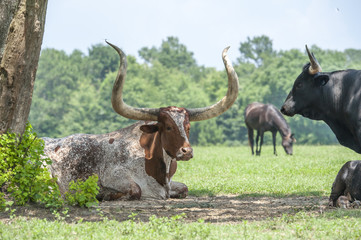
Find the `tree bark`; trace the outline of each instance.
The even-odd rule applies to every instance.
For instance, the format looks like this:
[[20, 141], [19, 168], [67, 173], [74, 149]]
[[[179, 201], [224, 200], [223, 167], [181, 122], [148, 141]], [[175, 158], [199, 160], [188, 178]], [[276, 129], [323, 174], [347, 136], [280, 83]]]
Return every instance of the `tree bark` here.
[[47, 0], [1, 0], [0, 5], [0, 87], [0, 134], [6, 133], [8, 130], [21, 135], [24, 131], [30, 110], [33, 89], [43, 36], [47, 4]]

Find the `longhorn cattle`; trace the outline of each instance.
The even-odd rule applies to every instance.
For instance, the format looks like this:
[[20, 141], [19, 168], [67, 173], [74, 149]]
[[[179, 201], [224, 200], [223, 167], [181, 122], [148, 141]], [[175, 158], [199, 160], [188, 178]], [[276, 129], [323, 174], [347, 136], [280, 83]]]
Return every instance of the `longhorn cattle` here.
[[[284, 149], [287, 154], [292, 155], [293, 151], [293, 143], [296, 141], [293, 134], [292, 135], [291, 130], [283, 116], [275, 106], [271, 104], [265, 104], [254, 102], [247, 106], [244, 112], [245, 123], [247, 127], [248, 131], [248, 137], [250, 145], [252, 152], [252, 156], [254, 153], [254, 129], [257, 130], [256, 143], [256, 155], [260, 155], [263, 141], [264, 132], [268, 131], [272, 132], [273, 145], [274, 149], [274, 154], [277, 155], [276, 146], [276, 136], [277, 132], [280, 132], [282, 139], [282, 145]], [[259, 137], [260, 139], [260, 144], [258, 149], [258, 147]]]
[[350, 161], [344, 164], [338, 173], [332, 186], [331, 193], [329, 199], [329, 206], [340, 207], [346, 208], [351, 206], [351, 203], [359, 202], [361, 199], [361, 161]]
[[282, 113], [289, 116], [293, 116], [298, 113], [304, 117], [316, 120], [323, 120], [329, 126], [336, 136], [340, 144], [349, 148], [361, 154], [361, 70], [344, 70], [332, 72], [322, 72], [321, 67], [313, 53], [310, 53], [306, 44], [306, 50], [311, 62], [305, 65], [302, 72], [295, 81], [292, 89], [286, 99], [281, 109]]
[[231, 107], [238, 95], [238, 78], [227, 55], [228, 48], [224, 49], [222, 56], [228, 77], [228, 88], [227, 95], [218, 102], [209, 107], [190, 109], [174, 107], [158, 108], [138, 108], [132, 107], [123, 102], [122, 91], [126, 73], [127, 64], [125, 54], [116, 46], [108, 42], [107, 43], [116, 50], [120, 57], [120, 64], [117, 77], [114, 83], [111, 100], [113, 108], [121, 116], [139, 121], [130, 126], [110, 133], [98, 135], [86, 134], [77, 134], [58, 139], [45, 138], [45, 153], [52, 161], [50, 168], [52, 175], [57, 177], [61, 193], [67, 192], [70, 181], [79, 179], [83, 180], [96, 173], [99, 178], [98, 184], [100, 188], [97, 198], [101, 200], [154, 198], [165, 199], [171, 197], [187, 197], [188, 189], [185, 184], [172, 181], [172, 177], [176, 171], [178, 160], [186, 161], [193, 157], [193, 150], [189, 142], [190, 121], [200, 121], [212, 118], [221, 114]]

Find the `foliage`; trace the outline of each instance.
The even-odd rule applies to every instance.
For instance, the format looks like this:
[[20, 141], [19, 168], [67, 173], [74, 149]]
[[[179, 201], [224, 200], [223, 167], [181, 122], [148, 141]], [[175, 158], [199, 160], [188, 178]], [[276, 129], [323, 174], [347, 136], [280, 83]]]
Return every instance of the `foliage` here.
[[0, 193], [0, 210], [3, 210], [6, 206], [5, 194], [1, 192]]
[[[34, 202], [42, 204], [46, 207], [51, 208], [60, 208], [64, 203], [60, 193], [59, 188], [56, 182], [56, 178], [52, 178], [47, 168], [51, 164], [51, 160], [44, 155], [44, 144], [43, 140], [38, 138], [36, 133], [32, 131], [32, 126], [28, 122], [24, 134], [20, 137], [13, 133], [9, 133], [0, 135], [0, 187], [5, 188], [14, 200], [16, 205], [23, 205], [29, 202]], [[78, 180], [77, 182], [72, 181], [69, 185], [69, 192], [65, 193], [67, 202], [72, 205], [76, 205], [88, 207], [98, 204], [96, 197], [98, 193], [99, 187], [97, 184], [98, 180], [98, 175], [92, 175], [85, 181]], [[3, 192], [0, 192], [0, 209], [4, 209], [8, 203], [5, 200]]]
[[65, 193], [65, 195], [67, 202], [71, 205], [78, 205], [81, 207], [90, 207], [98, 204], [98, 199], [97, 201], [96, 196], [99, 192], [99, 187], [97, 183], [98, 181], [98, 176], [96, 175], [91, 175], [86, 181], [78, 180], [76, 182], [72, 181], [69, 184], [69, 191]]
[[[58, 207], [62, 205], [62, 202], [56, 179], [51, 177], [47, 167], [51, 162], [50, 159], [44, 157], [43, 146], [43, 140], [39, 139], [36, 134], [32, 130], [30, 123], [28, 123], [25, 130], [24, 134], [20, 137], [13, 133], [2, 134], [0, 137], [0, 186], [5, 188], [5, 182], [7, 187], [7, 191], [10, 192], [17, 205], [23, 205], [29, 202], [37, 202], [43, 204], [47, 207]], [[1, 200], [1, 206], [4, 206], [4, 200]]]
[[175, 37], [168, 37], [166, 41], [163, 41], [160, 48], [158, 49], [154, 47], [150, 48], [144, 47], [139, 51], [139, 55], [148, 63], [153, 63], [158, 60], [162, 65], [168, 68], [174, 68], [185, 71], [192, 67], [196, 67], [196, 62], [193, 57], [193, 53], [188, 51], [185, 45], [179, 43], [179, 39]]
[[[119, 59], [116, 52], [110, 47], [100, 43], [91, 47], [86, 55], [76, 50], [68, 56], [65, 52], [52, 49], [44, 49], [41, 54], [34, 90], [30, 119], [39, 135], [50, 137], [61, 137], [79, 132], [96, 134], [110, 132], [129, 125], [135, 121], [121, 117], [114, 112], [110, 101], [113, 83], [117, 74]], [[218, 145], [237, 146], [247, 143], [247, 132], [244, 122], [243, 112], [248, 104], [255, 101], [274, 104], [279, 109], [292, 87], [294, 81], [304, 65], [309, 60], [304, 50], [293, 49], [276, 51], [273, 47], [272, 39], [263, 35], [258, 37], [249, 38], [240, 44], [239, 51], [240, 56], [233, 65], [239, 77], [240, 89], [239, 96], [235, 103], [228, 111], [217, 118], [192, 124], [190, 140], [193, 145]], [[124, 87], [124, 99], [127, 104], [137, 107], [166, 107], [171, 105], [190, 108], [210, 105], [221, 99], [227, 93], [227, 76], [225, 71], [197, 65], [192, 52], [175, 37], [169, 37], [158, 47], [144, 47], [138, 52], [144, 63], [139, 63], [134, 56], [127, 56], [128, 65], [126, 81]], [[297, 139], [297, 144], [334, 144], [338, 142], [326, 123], [309, 120], [299, 116], [291, 118], [285, 117]], [[347, 49], [343, 52], [339, 51], [322, 49], [317, 46], [309, 46], [326, 72], [349, 68], [361, 69], [361, 49]], [[265, 144], [270, 143], [270, 137], [265, 137]]]
[[239, 48], [241, 55], [241, 57], [237, 60], [240, 62], [245, 62], [249, 61], [254, 63], [257, 66], [261, 66], [264, 62], [264, 61], [268, 59], [274, 55], [274, 51], [272, 47], [272, 42], [270, 38], [264, 35], [261, 36], [252, 38], [247, 37], [247, 41], [240, 44], [240, 48]]

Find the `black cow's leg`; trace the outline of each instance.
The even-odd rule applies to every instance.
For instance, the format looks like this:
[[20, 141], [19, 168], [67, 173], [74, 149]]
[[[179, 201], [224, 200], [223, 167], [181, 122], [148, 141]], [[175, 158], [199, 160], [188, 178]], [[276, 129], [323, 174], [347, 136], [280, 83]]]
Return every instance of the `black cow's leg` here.
[[354, 148], [354, 151], [358, 152], [356, 153], [361, 153], [361, 125], [360, 121], [358, 121], [357, 128], [358, 130], [356, 134], [357, 136], [357, 144], [356, 149], [357, 147], [356, 151]]
[[272, 132], [273, 145], [274, 149], [274, 155], [276, 155], [277, 157], [276, 144], [276, 136], [277, 132]]
[[350, 162], [346, 162], [339, 171], [333, 183], [331, 193], [329, 199], [329, 205], [332, 206], [336, 206], [338, 198], [342, 195], [343, 195], [346, 189], [346, 183], [345, 181], [348, 174], [348, 170]]
[[254, 155], [254, 132], [252, 128], [247, 127], [248, 129], [248, 138], [250, 146], [252, 151], [252, 155]]

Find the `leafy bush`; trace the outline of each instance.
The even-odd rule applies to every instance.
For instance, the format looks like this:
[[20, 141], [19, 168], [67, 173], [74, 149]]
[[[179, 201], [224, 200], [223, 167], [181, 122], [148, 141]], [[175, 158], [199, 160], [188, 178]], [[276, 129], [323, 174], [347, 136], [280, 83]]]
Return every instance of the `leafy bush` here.
[[67, 201], [70, 205], [78, 205], [81, 207], [90, 207], [98, 204], [98, 200], [96, 199], [96, 195], [97, 195], [99, 191], [99, 187], [97, 184], [98, 180], [98, 176], [96, 175], [91, 175], [86, 181], [78, 180], [76, 182], [72, 181], [69, 184], [69, 192], [66, 192], [65, 196]]
[[4, 209], [6, 206], [6, 202], [4, 196], [4, 195], [1, 191], [0, 193], [0, 210]]
[[[0, 135], [0, 209], [5, 209], [6, 203], [3, 193], [5, 186], [17, 205], [23, 205], [29, 202], [34, 202], [42, 204], [46, 207], [51, 208], [59, 208], [64, 205], [64, 201], [61, 196], [59, 188], [56, 182], [57, 179], [50, 176], [47, 166], [51, 164], [51, 160], [44, 155], [44, 140], [37, 138], [37, 134], [32, 131], [32, 126], [28, 122], [24, 134], [20, 137], [13, 133], [9, 133]], [[72, 181], [69, 185], [69, 191], [65, 194], [67, 202], [71, 205], [76, 205], [89, 207], [98, 204], [96, 197], [99, 191], [97, 183], [99, 176], [95, 175], [90, 177], [85, 181], [78, 180], [77, 182]]]
[[[3, 188], [6, 182], [7, 190], [14, 199], [17, 205], [23, 205], [29, 202], [35, 202], [43, 204], [47, 207], [53, 207], [57, 208], [63, 205], [63, 201], [61, 197], [59, 189], [56, 183], [56, 179], [51, 177], [49, 172], [46, 167], [51, 163], [51, 159], [44, 157], [44, 140], [37, 138], [37, 134], [32, 131], [32, 127], [30, 123], [27, 123], [24, 134], [20, 137], [13, 133], [9, 133], [0, 135], [0, 186]], [[5, 203], [3, 193], [0, 196], [0, 206], [4, 207]]]

